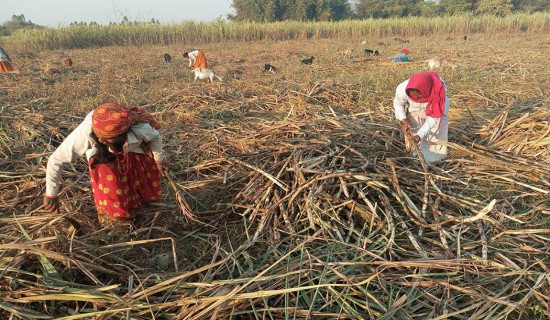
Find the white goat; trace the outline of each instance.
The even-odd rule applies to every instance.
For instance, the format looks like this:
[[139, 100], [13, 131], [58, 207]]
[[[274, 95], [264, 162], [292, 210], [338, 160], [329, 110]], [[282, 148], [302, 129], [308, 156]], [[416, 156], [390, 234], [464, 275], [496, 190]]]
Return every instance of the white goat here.
[[209, 79], [212, 83], [214, 78], [216, 78], [223, 82], [223, 77], [222, 77], [213, 70], [199, 67], [194, 69], [191, 71], [195, 74], [194, 81], [196, 81], [198, 77], [198, 79]]
[[457, 65], [448, 61], [447, 59], [441, 59], [438, 57], [434, 57], [428, 60], [427, 59], [429, 69], [431, 70], [448, 67], [449, 69], [450, 67], [453, 72], [457, 67]]

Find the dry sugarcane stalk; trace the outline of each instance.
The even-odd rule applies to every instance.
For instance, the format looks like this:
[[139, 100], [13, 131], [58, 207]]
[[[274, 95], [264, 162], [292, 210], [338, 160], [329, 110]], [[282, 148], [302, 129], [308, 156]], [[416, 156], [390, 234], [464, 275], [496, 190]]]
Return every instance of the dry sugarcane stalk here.
[[[403, 286], [415, 286], [419, 304], [399, 304], [403, 312], [414, 317], [428, 316], [434, 300], [448, 300], [449, 312], [486, 315], [503, 302], [516, 302], [527, 293], [543, 299], [543, 287], [534, 284], [538, 277], [527, 276], [515, 285], [500, 287], [500, 283], [507, 282], [510, 263], [504, 262], [504, 256], [521, 267], [545, 264], [543, 227], [533, 225], [530, 219], [548, 211], [543, 199], [531, 187], [548, 190], [549, 170], [541, 162], [548, 133], [547, 123], [533, 125], [535, 112], [511, 126], [516, 119], [495, 118], [489, 136], [493, 138], [491, 146], [482, 143], [474, 133], [455, 135], [449, 147], [455, 151], [441, 166], [424, 169], [420, 162], [401, 157], [403, 143], [396, 138], [399, 131], [384, 124], [388, 119], [376, 112], [356, 113], [354, 100], [348, 98], [362, 91], [321, 83], [325, 91], [319, 92], [315, 82], [300, 87], [285, 87], [275, 93], [234, 94], [243, 101], [230, 101], [231, 96], [216, 89], [183, 90], [154, 106], [160, 111], [167, 107], [172, 114], [193, 108], [196, 123], [190, 128], [182, 128], [166, 114], [166, 124], [173, 125], [176, 141], [190, 141], [185, 147], [168, 142], [167, 148], [193, 150], [186, 156], [193, 161], [208, 153], [208, 158], [178, 172], [214, 183], [204, 183], [205, 191], [213, 193], [228, 166], [224, 157], [233, 154], [253, 153], [238, 159], [263, 171], [280, 181], [288, 190], [279, 189], [269, 177], [255, 170], [237, 165], [225, 177], [229, 185], [226, 198], [218, 199], [232, 208], [224, 211], [241, 213], [251, 235], [263, 227], [262, 239], [246, 249], [250, 252], [244, 272], [237, 268], [243, 263], [240, 248], [229, 253], [221, 264], [193, 270], [175, 280], [172, 274], [156, 272], [154, 276], [170, 280], [152, 285], [145, 280], [141, 290], [136, 288], [128, 301], [100, 302], [93, 305], [99, 310], [131, 308], [133, 317], [147, 317], [144, 305], [153, 312], [162, 311], [191, 318], [208, 307], [210, 302], [198, 302], [215, 290], [234, 289], [233, 281], [251, 279], [268, 265], [284, 255], [284, 247], [294, 248], [296, 239], [307, 239], [310, 214], [312, 227], [322, 230], [314, 245], [304, 247], [303, 259], [288, 259], [283, 266], [278, 265], [246, 288], [253, 297], [241, 299], [238, 293], [209, 311], [219, 310], [221, 317], [259, 309], [267, 303], [262, 291], [289, 288], [296, 290], [268, 300], [273, 317], [339, 316], [332, 311], [342, 306], [354, 312], [354, 299], [375, 302], [366, 306], [372, 318], [380, 317], [403, 294], [389, 296], [387, 292], [404, 292], [412, 299], [412, 291], [403, 291]], [[35, 163], [37, 158], [24, 156], [42, 149], [42, 144], [2, 132], [0, 142], [19, 147], [0, 150], [2, 157], [0, 211], [13, 211], [27, 219], [26, 214], [33, 214], [33, 192], [45, 171]], [[288, 94], [288, 88], [323, 103], [324, 114], [315, 110], [299, 111], [300, 107], [315, 109], [310, 105], [296, 106], [285, 122], [247, 116], [248, 111], [271, 110], [287, 103], [295, 94]], [[486, 237], [492, 236], [487, 246], [500, 263], [489, 263], [470, 257], [461, 260], [449, 259], [437, 262], [450, 247], [461, 258], [470, 250], [482, 257], [481, 235], [474, 222], [480, 220], [492, 222], [484, 225]], [[310, 300], [317, 313], [309, 313], [307, 309], [281, 307], [286, 303], [301, 305], [300, 296], [315, 297], [304, 286], [329, 277], [347, 284], [343, 292], [330, 285], [317, 288], [323, 302]], [[116, 252], [107, 254], [75, 239], [71, 244], [71, 258], [108, 266]], [[483, 208], [492, 200], [494, 189], [502, 189], [509, 201], [498, 201], [493, 204], [503, 215], [521, 217], [522, 226], [492, 221]], [[7, 250], [0, 262], [8, 267], [1, 274], [12, 278], [21, 272], [28, 256], [14, 250]], [[398, 212], [410, 210], [421, 217], [428, 203], [433, 213], [423, 217], [426, 221], [414, 227], [425, 233], [421, 236], [410, 228], [411, 221], [394, 221], [393, 208], [402, 205]], [[48, 232], [56, 231], [53, 226], [32, 232], [33, 243], [47, 238], [46, 244], [63, 253], [65, 243], [56, 243]], [[282, 238], [272, 257], [255, 259], [267, 251], [264, 243], [273, 243], [275, 231], [282, 224], [289, 239]], [[2, 242], [12, 242], [20, 236], [8, 218], [1, 218]], [[23, 299], [37, 290], [25, 281], [25, 288], [18, 287], [7, 290], [8, 299]], [[134, 261], [122, 261], [122, 267], [141, 271], [140, 279], [148, 279], [154, 271], [139, 267], [139, 253]], [[224, 112], [243, 115], [234, 126], [225, 120], [202, 115], [203, 110], [222, 118]], [[456, 287], [434, 282], [430, 273], [418, 274], [414, 269], [430, 267], [438, 281], [448, 276]], [[145, 225], [143, 237], [164, 221], [151, 216]], [[91, 269], [90, 275], [102, 280], [114, 277], [102, 269]], [[533, 197], [537, 205], [527, 211], [522, 209], [527, 197]], [[365, 273], [373, 273], [373, 280], [356, 287]], [[234, 232], [242, 222], [228, 220], [228, 231]], [[21, 126], [21, 136], [28, 130], [40, 132], [37, 126]], [[67, 171], [66, 181], [78, 182], [78, 175]], [[13, 121], [0, 114], [2, 130]], [[186, 189], [173, 175], [173, 189]], [[210, 255], [211, 241], [204, 241], [204, 255]], [[535, 299], [531, 298], [519, 304], [530, 309]], [[98, 231], [85, 239], [91, 243], [102, 233]], [[167, 232], [180, 232], [181, 225], [175, 223]], [[392, 171], [386, 162], [387, 157], [393, 159], [396, 169]], [[337, 252], [339, 260], [328, 260], [328, 253]], [[217, 252], [206, 258], [212, 265], [217, 259]], [[28, 104], [20, 104], [17, 110], [31, 111]], [[374, 265], [371, 260], [391, 260], [382, 265]], [[311, 128], [299, 117], [307, 114]], [[485, 299], [486, 310], [475, 303]], [[426, 176], [433, 187], [426, 192]], [[117, 268], [116, 278], [127, 273]], [[93, 203], [88, 194], [82, 203]], [[476, 178], [491, 185], [486, 189]], [[522, 153], [518, 156], [499, 149]], [[193, 282], [179, 281], [194, 276]], [[350, 110], [350, 118], [340, 110]], [[83, 195], [75, 188], [74, 197]], [[357, 273], [357, 262], [364, 263]], [[478, 282], [472, 288], [472, 277]], [[50, 118], [42, 123], [53, 123]]]
[[[447, 239], [443, 231], [442, 225], [438, 225], [437, 227], [442, 245], [445, 248], [446, 258], [450, 259], [454, 257], [454, 256], [447, 242]], [[434, 218], [435, 223], [438, 224], [440, 223], [439, 216], [439, 207], [441, 198], [440, 195], [437, 195], [434, 205], [432, 206], [432, 210]]]
[[409, 128], [406, 133], [406, 139], [411, 140], [410, 143], [413, 149], [416, 153], [420, 161], [425, 173], [424, 180], [424, 192], [422, 210], [422, 216], [425, 216], [426, 214], [429, 192], [429, 181], [432, 180], [431, 174], [429, 173], [428, 166], [420, 149], [418, 145], [413, 138], [414, 135]]
[[175, 197], [176, 202], [185, 218], [196, 222], [203, 223], [200, 221], [194, 216], [190, 207], [185, 200], [183, 196], [178, 189], [176, 185], [170, 176], [170, 172], [162, 170], [164, 171], [162, 171], [164, 177], [168, 180], [170, 185], [174, 191]]

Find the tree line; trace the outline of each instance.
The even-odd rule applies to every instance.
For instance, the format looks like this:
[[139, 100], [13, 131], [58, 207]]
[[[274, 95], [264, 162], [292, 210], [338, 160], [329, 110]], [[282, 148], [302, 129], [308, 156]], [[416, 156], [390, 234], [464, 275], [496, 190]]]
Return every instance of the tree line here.
[[371, 18], [378, 19], [399, 17], [420, 16], [430, 17], [463, 14], [503, 16], [518, 12], [530, 13], [550, 10], [550, 1], [545, 0], [418, 0], [233, 0], [232, 7], [236, 10], [235, 14], [228, 15], [229, 20], [236, 21], [261, 22], [272, 22], [288, 20], [305, 21], [336, 21], [346, 19], [366, 19]]
[[24, 15], [20, 14], [21, 15], [12, 15], [12, 19], [0, 25], [0, 36], [8, 36], [15, 31], [19, 29], [30, 28], [40, 28], [41, 26], [35, 24], [31, 21], [26, 19]]
[[[23, 14], [18, 15], [12, 15], [11, 20], [7, 21], [0, 25], [0, 36], [9, 36], [17, 30], [22, 29], [42, 29], [46, 27], [38, 25], [29, 20], [27, 20]], [[126, 16], [119, 22], [110, 22], [109, 25], [144, 25], [142, 24], [161, 25], [160, 20], [153, 18], [149, 21], [142, 22], [138, 21], [132, 21]], [[98, 26], [99, 24], [94, 21], [88, 22], [80, 21], [74, 21], [69, 24], [69, 27], [86, 26]]]

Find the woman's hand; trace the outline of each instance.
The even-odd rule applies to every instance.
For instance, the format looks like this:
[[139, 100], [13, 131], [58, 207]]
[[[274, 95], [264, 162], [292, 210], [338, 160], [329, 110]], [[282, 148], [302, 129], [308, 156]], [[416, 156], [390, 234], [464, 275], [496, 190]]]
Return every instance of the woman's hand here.
[[421, 138], [417, 135], [410, 135], [408, 136], [411, 142], [412, 143], [416, 143], [420, 142]]
[[401, 127], [402, 132], [403, 132], [406, 136], [411, 129], [412, 131], [412, 128], [408, 119], [404, 119], [399, 122]]
[[45, 195], [44, 198], [43, 203], [44, 209], [57, 214], [59, 213], [60, 206], [59, 201], [57, 197], [49, 197]]
[[156, 162], [156, 165], [158, 169], [161, 173], [163, 175], [168, 172], [172, 169], [171, 166], [163, 162]]

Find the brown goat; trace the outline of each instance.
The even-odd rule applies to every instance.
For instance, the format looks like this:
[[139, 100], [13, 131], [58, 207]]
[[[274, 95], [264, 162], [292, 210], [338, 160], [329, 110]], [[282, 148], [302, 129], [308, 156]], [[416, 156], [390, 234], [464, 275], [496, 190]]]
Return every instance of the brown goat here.
[[73, 64], [72, 60], [69, 58], [68, 58], [64, 60], [63, 63], [66, 67], [71, 67]]

